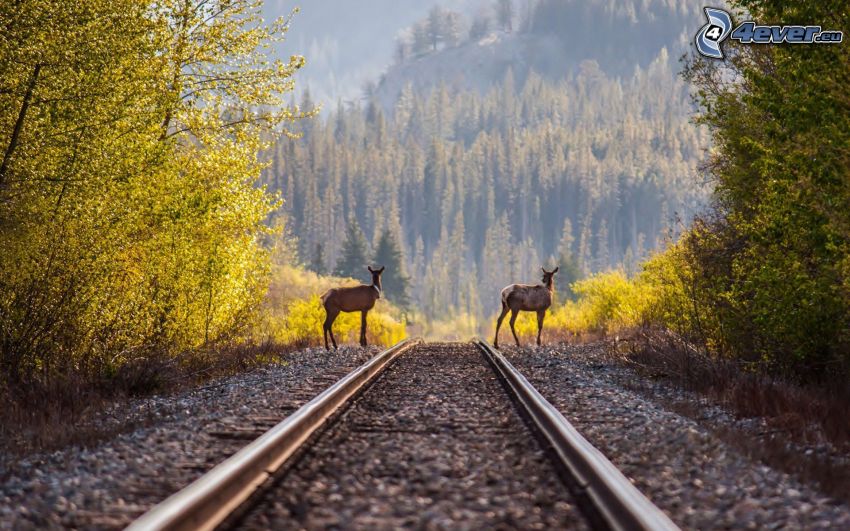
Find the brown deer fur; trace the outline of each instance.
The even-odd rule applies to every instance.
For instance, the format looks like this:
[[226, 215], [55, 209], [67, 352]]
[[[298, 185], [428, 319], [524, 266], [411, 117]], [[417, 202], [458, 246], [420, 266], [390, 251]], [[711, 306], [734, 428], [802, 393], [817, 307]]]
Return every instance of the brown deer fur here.
[[549, 272], [542, 268], [543, 273], [542, 284], [535, 285], [513, 284], [501, 290], [501, 312], [497, 320], [494, 345], [498, 349], [498, 336], [500, 327], [507, 312], [511, 311], [510, 327], [517, 346], [521, 346], [514, 327], [519, 311], [533, 311], [537, 313], [538, 330], [537, 339], [537, 345], [541, 345], [541, 337], [545, 313], [552, 303], [554, 291], [554, 285], [553, 278], [560, 268], [556, 267], [553, 271]]
[[366, 324], [368, 311], [374, 307], [376, 301], [380, 298], [382, 289], [381, 276], [385, 268], [383, 267], [377, 270], [367, 267], [372, 276], [372, 284], [351, 287], [331, 288], [320, 297], [326, 312], [326, 317], [323, 327], [325, 348], [329, 350], [328, 341], [329, 334], [333, 345], [336, 350], [337, 346], [332, 330], [333, 323], [340, 312], [361, 312], [361, 321], [360, 344], [366, 347]]

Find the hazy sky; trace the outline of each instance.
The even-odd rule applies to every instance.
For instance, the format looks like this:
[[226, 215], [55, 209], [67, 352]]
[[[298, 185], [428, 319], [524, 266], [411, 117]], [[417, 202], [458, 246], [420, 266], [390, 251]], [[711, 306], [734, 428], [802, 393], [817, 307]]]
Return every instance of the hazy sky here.
[[367, 81], [375, 81], [391, 62], [394, 46], [394, 39], [398, 32], [423, 17], [435, 3], [460, 11], [465, 11], [475, 6], [492, 3], [485, 0], [456, 0], [451, 2], [427, 0], [266, 0], [265, 11], [267, 19], [287, 14], [297, 5], [302, 10], [296, 15], [286, 41], [280, 49], [281, 57], [287, 57], [294, 53], [304, 54], [308, 64], [295, 81], [301, 90], [308, 85], [314, 98], [335, 105], [336, 98], [351, 99], [361, 96], [362, 88]]

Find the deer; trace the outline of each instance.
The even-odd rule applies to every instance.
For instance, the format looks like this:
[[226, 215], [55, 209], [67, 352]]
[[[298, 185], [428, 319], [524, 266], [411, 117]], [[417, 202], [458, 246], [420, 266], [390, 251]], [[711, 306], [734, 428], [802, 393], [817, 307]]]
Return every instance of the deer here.
[[372, 309], [382, 293], [381, 275], [384, 271], [385, 267], [378, 269], [366, 266], [372, 277], [371, 285], [362, 284], [358, 286], [333, 288], [328, 290], [320, 297], [326, 313], [326, 317], [323, 326], [325, 348], [329, 351], [328, 340], [329, 334], [335, 351], [338, 347], [332, 331], [332, 325], [340, 312], [352, 312], [361, 311], [361, 317], [360, 346], [367, 346], [366, 336], [367, 318], [368, 311]]
[[515, 324], [519, 311], [533, 311], [537, 313], [538, 332], [537, 337], [537, 345], [541, 346], [541, 337], [546, 310], [551, 306], [555, 289], [553, 280], [555, 273], [559, 272], [559, 266], [550, 272], [541, 267], [543, 272], [542, 283], [537, 285], [513, 284], [506, 287], [501, 291], [501, 312], [497, 320], [494, 343], [494, 347], [498, 349], [498, 336], [500, 327], [506, 314], [511, 310], [510, 327], [517, 346], [521, 346], [515, 330]]

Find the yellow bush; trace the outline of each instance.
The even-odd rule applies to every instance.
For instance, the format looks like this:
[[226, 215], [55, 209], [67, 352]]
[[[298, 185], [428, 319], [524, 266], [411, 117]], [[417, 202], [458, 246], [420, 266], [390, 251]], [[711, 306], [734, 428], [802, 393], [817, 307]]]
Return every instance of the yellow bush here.
[[635, 326], [641, 323], [645, 310], [651, 303], [651, 289], [638, 280], [630, 281], [622, 271], [615, 270], [594, 275], [573, 285], [573, 290], [579, 297], [578, 303], [580, 324], [584, 328], [609, 333], [616, 330]]
[[[684, 318], [687, 299], [676, 249], [672, 248], [666, 252], [655, 256], [645, 264], [644, 271], [631, 280], [620, 270], [598, 273], [573, 284], [572, 289], [579, 299], [549, 309], [545, 318], [544, 329], [545, 337], [565, 339], [578, 334], [595, 333], [609, 334], [645, 324], [660, 324], [676, 328], [674, 322]], [[535, 312], [521, 312], [515, 327], [520, 338], [535, 338], [537, 333], [537, 321]], [[510, 339], [508, 323], [504, 322], [502, 334], [506, 328]]]
[[[297, 299], [289, 303], [283, 317], [277, 321], [273, 339], [284, 344], [320, 344], [323, 340], [322, 325], [325, 319], [325, 311], [317, 294], [307, 299]], [[402, 340], [406, 335], [404, 322], [398, 321], [388, 314], [383, 306], [387, 304], [380, 300], [374, 309], [369, 312], [367, 318], [367, 340], [373, 344], [390, 345]], [[355, 343], [359, 342], [360, 326], [360, 312], [353, 313], [341, 313], [334, 322], [333, 330], [338, 343]]]
[[675, 244], [663, 252], [655, 255], [643, 264], [643, 270], [637, 279], [651, 291], [652, 303], [646, 308], [645, 320], [650, 323], [664, 325], [682, 334], [694, 329], [695, 321], [698, 317], [694, 314], [693, 293], [693, 272], [688, 260], [684, 255], [680, 244]]
[[[278, 265], [274, 270], [272, 283], [266, 300], [267, 308], [265, 325], [261, 332], [263, 336], [283, 344], [298, 344], [323, 345], [323, 333], [322, 326], [326, 315], [319, 296], [329, 288], [357, 284], [354, 280], [323, 276], [289, 265]], [[406, 337], [406, 324], [399, 310], [382, 298], [367, 315], [367, 340], [370, 344], [389, 345], [396, 343]], [[360, 312], [350, 313], [341, 313], [334, 322], [333, 331], [338, 344], [359, 342], [360, 324]]]
[[425, 339], [435, 341], [445, 341], [468, 340], [478, 335], [479, 324], [478, 320], [475, 316], [468, 313], [456, 313], [439, 320], [425, 322], [421, 332]]

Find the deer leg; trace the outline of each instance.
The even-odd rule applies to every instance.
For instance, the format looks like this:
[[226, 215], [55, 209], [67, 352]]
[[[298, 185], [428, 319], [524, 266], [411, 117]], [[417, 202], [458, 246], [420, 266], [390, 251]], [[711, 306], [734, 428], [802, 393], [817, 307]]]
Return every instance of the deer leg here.
[[329, 350], [327, 342], [327, 336], [330, 335], [331, 340], [335, 350], [338, 348], [333, 334], [332, 327], [333, 323], [339, 312], [327, 311], [326, 319], [324, 324], [325, 336], [325, 345], [327, 350]]
[[361, 346], [367, 346], [366, 335], [367, 320], [367, 316], [368, 310], [361, 311], [361, 325], [360, 342]]
[[537, 346], [541, 346], [541, 337], [545, 315], [545, 310], [537, 312], [538, 331], [537, 338]]
[[518, 316], [519, 311], [517, 310], [511, 309], [510, 327], [517, 346], [521, 346], [517, 335], [515, 331], [515, 323]]
[[505, 316], [509, 310], [506, 304], [502, 301], [502, 309], [500, 314], [497, 320], [495, 334], [494, 343], [494, 347], [498, 349], [498, 338], [499, 330]]
[[338, 350], [338, 348], [332, 329], [332, 323], [330, 324], [328, 328], [328, 332], [332, 342], [334, 349], [334, 350]]

